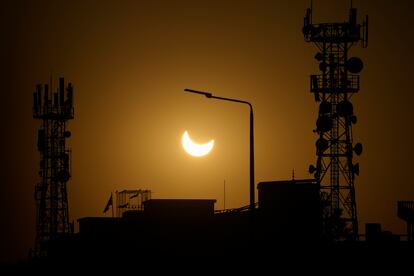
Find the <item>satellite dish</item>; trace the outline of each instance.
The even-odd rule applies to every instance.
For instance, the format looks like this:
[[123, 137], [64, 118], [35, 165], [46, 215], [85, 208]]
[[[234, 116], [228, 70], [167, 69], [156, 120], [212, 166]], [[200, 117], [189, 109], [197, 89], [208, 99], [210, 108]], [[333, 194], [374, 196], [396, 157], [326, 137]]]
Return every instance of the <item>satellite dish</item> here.
[[65, 153], [64, 153], [63, 157], [65, 162], [68, 162], [69, 160], [69, 154]]
[[323, 57], [322, 53], [320, 52], [318, 52], [315, 56], [314, 58], [318, 61], [322, 61]]
[[62, 170], [58, 172], [58, 180], [61, 182], [67, 182], [69, 180], [70, 176], [67, 170]]
[[360, 168], [359, 167], [359, 163], [355, 163], [357, 164], [353, 165], [352, 171], [358, 176], [359, 176]]
[[328, 149], [329, 147], [329, 143], [326, 139], [322, 138], [319, 138], [316, 142], [316, 147], [318, 151], [322, 152]]
[[345, 100], [338, 103], [336, 109], [339, 116], [343, 117], [347, 117], [353, 115], [353, 107], [352, 103], [346, 100]]
[[350, 117], [350, 121], [354, 124], [358, 123], [357, 122], [357, 117], [354, 115]]
[[314, 98], [317, 103], [318, 101], [319, 103], [320, 99], [319, 93], [315, 92], [314, 93]]
[[353, 149], [356, 154], [356, 155], [360, 156], [362, 154], [363, 148], [361, 143], [357, 143], [354, 147], [354, 149]]
[[322, 132], [326, 132], [331, 130], [333, 125], [332, 120], [332, 119], [327, 116], [323, 115], [325, 116], [320, 116], [317, 120], [316, 124], [317, 126], [317, 131]]
[[309, 167], [308, 171], [311, 175], [312, 174], [316, 171], [316, 167], [313, 165], [309, 165]]
[[345, 65], [348, 71], [352, 73], [356, 74], [361, 72], [363, 68], [363, 63], [361, 59], [357, 57], [352, 57], [346, 61]]
[[69, 155], [70, 154], [65, 153], [62, 155], [63, 159], [63, 163], [66, 168], [67, 168], [69, 164], [69, 158], [70, 160]]
[[321, 72], [322, 71], [326, 70], [327, 66], [327, 63], [326, 62], [322, 62], [319, 64], [319, 68]]
[[331, 103], [326, 101], [322, 101], [319, 108], [319, 114], [326, 114], [331, 113], [332, 109], [332, 107]]
[[64, 133], [64, 137], [67, 138], [69, 138], [71, 136], [71, 132], [69, 131], [65, 131]]

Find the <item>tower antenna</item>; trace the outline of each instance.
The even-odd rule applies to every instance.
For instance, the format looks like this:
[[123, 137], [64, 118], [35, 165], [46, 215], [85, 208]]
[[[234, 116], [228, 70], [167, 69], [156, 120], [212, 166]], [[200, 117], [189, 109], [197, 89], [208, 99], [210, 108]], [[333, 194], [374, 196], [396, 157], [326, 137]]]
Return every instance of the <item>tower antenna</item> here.
[[352, 126], [357, 120], [351, 100], [351, 96], [359, 91], [360, 85], [360, 73], [363, 67], [363, 62], [358, 57], [349, 57], [349, 49], [359, 41], [364, 49], [367, 44], [367, 36], [368, 23], [367, 19], [363, 24], [357, 24], [356, 8], [351, 8], [348, 22], [315, 24], [310, 21], [310, 13], [308, 7], [306, 14], [302, 31], [306, 42], [314, 43], [320, 51], [314, 57], [319, 63], [320, 74], [310, 75], [311, 91], [314, 95], [315, 101], [319, 103], [319, 111], [314, 132], [319, 136], [316, 142], [316, 165], [309, 165], [309, 173], [313, 174], [319, 186], [321, 199], [324, 204], [323, 214], [324, 234], [329, 238], [336, 240], [346, 239], [355, 240], [359, 239], [357, 212], [354, 183], [355, 177], [359, 175], [359, 164], [353, 161], [355, 155], [359, 156], [362, 152], [362, 145], [358, 143], [354, 144], [352, 133]]
[[41, 157], [39, 175], [41, 179], [35, 186], [36, 216], [36, 237], [34, 254], [38, 257], [46, 257], [48, 254], [48, 243], [53, 240], [67, 236], [72, 233], [73, 226], [69, 221], [69, 210], [67, 192], [67, 183], [71, 177], [70, 168], [71, 151], [66, 145], [66, 139], [71, 136], [71, 132], [66, 129], [67, 121], [74, 119], [73, 98], [73, 88], [70, 82], [65, 89], [64, 78], [60, 78], [58, 88], [56, 92], [52, 90], [52, 78], [49, 84], [42, 85], [38, 84], [33, 95], [33, 118], [41, 120], [41, 126], [38, 130], [38, 136], [37, 147]]

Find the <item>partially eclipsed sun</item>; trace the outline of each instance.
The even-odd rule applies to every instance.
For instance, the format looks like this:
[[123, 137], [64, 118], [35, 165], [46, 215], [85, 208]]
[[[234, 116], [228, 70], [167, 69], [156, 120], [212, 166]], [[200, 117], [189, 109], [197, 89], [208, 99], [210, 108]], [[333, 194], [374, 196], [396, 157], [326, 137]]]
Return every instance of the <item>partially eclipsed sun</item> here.
[[210, 140], [208, 143], [202, 144], [198, 144], [192, 141], [187, 131], [185, 131], [182, 137], [182, 145], [185, 151], [189, 154], [193, 156], [199, 157], [207, 154], [213, 149], [214, 145], [214, 140]]

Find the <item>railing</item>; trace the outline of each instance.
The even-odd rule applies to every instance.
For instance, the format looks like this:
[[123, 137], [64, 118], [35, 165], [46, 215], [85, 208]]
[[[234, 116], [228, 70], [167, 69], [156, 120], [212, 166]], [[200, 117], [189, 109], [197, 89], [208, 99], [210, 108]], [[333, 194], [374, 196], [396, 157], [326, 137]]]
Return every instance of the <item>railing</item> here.
[[398, 201], [398, 208], [397, 213], [398, 217], [408, 222], [410, 222], [414, 223], [414, 201]]
[[[248, 211], [250, 210], [250, 204], [239, 208], [229, 209], [217, 210], [216, 209], [214, 213], [216, 214], [233, 213], [238, 213]], [[257, 201], [254, 205], [255, 209], [256, 209], [258, 205]]]
[[333, 23], [311, 24], [304, 24], [303, 30], [304, 36], [306, 41], [319, 42], [327, 41], [332, 42], [340, 43], [345, 42], [356, 42], [361, 39], [360, 33], [361, 25], [357, 24], [343, 23]]
[[398, 201], [397, 205], [398, 207], [397, 213], [398, 217], [406, 221], [407, 225], [407, 240], [409, 241], [413, 241], [414, 237], [414, 201]]
[[348, 74], [347, 79], [342, 79], [339, 81], [332, 81], [327, 77], [324, 79], [322, 74], [318, 75], [310, 75], [311, 93], [341, 93], [345, 92], [350, 93], [355, 93], [359, 91], [360, 87], [360, 75]]

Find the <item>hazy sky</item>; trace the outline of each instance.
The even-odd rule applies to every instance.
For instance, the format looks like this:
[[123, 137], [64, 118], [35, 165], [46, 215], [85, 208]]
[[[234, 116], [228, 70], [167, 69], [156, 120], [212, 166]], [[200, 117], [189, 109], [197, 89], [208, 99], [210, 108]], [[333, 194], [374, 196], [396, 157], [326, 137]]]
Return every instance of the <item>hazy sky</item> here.
[[[68, 140], [73, 152], [72, 178], [68, 185], [71, 221], [86, 216], [101, 216], [110, 192], [126, 189], [151, 189], [155, 198], [190, 198], [217, 199], [216, 209], [223, 208], [223, 182], [226, 181], [226, 208], [239, 207], [249, 203], [249, 108], [243, 105], [213, 100], [183, 92], [184, 88], [207, 90], [217, 95], [251, 101], [255, 112], [255, 182], [290, 179], [294, 168], [296, 178], [310, 178], [306, 168], [316, 160], [314, 130], [318, 107], [309, 91], [309, 75], [318, 73], [318, 63], [313, 58], [317, 50], [315, 46], [304, 41], [301, 30], [308, 1], [223, 0], [173, 1], [2, 1], [0, 9], [1, 107], [2, 144], [0, 200], [1, 230], [0, 262], [25, 258], [29, 249], [34, 246], [35, 222], [34, 184], [38, 181], [39, 157], [36, 146], [36, 135], [40, 122], [32, 119], [32, 94], [36, 84], [49, 82], [51, 73], [55, 82], [61, 75], [74, 86], [75, 119], [68, 124], [73, 136]], [[352, 98], [358, 122], [353, 129], [355, 142], [361, 142], [364, 147], [363, 155], [354, 160], [360, 163], [361, 172], [355, 183], [358, 213], [361, 233], [366, 222], [380, 222], [385, 230], [404, 234], [406, 225], [396, 217], [396, 200], [414, 200], [414, 184], [411, 178], [414, 167], [411, 158], [414, 154], [412, 144], [414, 108], [413, 77], [414, 46], [413, 1], [355, 1], [359, 22], [366, 13], [370, 17], [368, 49], [363, 49], [357, 44], [349, 53], [364, 60], [364, 69], [361, 73], [361, 91]], [[314, 0], [314, 23], [348, 20], [349, 0]], [[216, 140], [212, 153], [202, 158], [191, 157], [182, 150], [180, 139], [186, 129], [196, 141]]]

